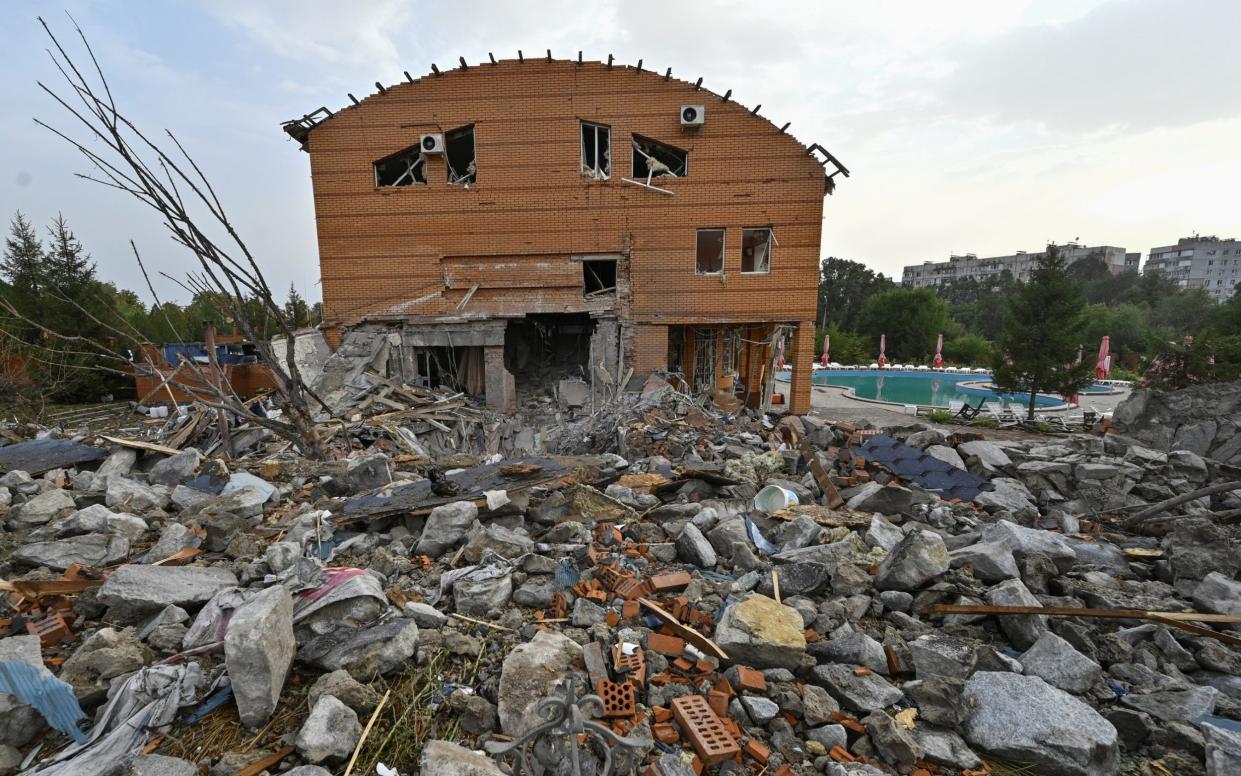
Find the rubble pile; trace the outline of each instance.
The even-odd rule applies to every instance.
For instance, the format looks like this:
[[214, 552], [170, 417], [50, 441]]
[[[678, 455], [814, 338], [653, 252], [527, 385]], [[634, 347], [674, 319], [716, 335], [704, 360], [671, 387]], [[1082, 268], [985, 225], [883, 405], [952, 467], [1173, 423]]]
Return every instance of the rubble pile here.
[[[466, 440], [409, 452], [401, 428], [469, 410], [453, 398], [377, 382], [371, 399], [354, 397], [353, 446], [340, 460], [315, 462], [269, 451], [230, 460], [124, 439], [31, 440], [0, 447], [4, 613], [0, 642], [0, 774], [164, 774], [501, 773], [486, 751], [537, 733], [542, 700], [561, 692], [570, 677], [601, 702], [597, 721], [634, 747], [617, 745], [613, 772], [665, 776], [702, 773], [984, 775], [1002, 770], [1069, 776], [1126, 773], [1227, 775], [1241, 772], [1241, 561], [1234, 534], [1241, 489], [1170, 502], [1139, 522], [1152, 506], [1241, 478], [1239, 468], [1185, 449], [1158, 450], [1118, 434], [983, 437], [920, 424], [880, 429], [818, 419], [714, 413], [669, 389], [623, 398], [558, 436], [573, 455], [466, 453]], [[391, 450], [361, 428], [376, 404], [395, 413], [382, 423]], [[177, 743], [221, 721], [242, 734]], [[405, 748], [418, 714], [430, 716], [425, 739]], [[599, 749], [580, 751], [598, 773]]]

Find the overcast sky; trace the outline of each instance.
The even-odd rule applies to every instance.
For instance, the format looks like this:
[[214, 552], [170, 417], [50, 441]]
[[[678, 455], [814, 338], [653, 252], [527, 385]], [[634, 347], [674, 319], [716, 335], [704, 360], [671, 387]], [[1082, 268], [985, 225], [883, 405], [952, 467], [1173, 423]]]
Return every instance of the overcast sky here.
[[271, 0], [42, 2], [8, 1], [0, 38], [0, 213], [6, 221], [19, 208], [42, 226], [61, 210], [95, 257], [102, 277], [136, 289], [142, 284], [127, 245], [132, 237], [157, 270], [181, 275], [189, 258], [167, 239], [153, 214], [116, 192], [72, 177], [85, 166], [72, 149], [33, 123], [34, 116], [69, 127], [66, 117], [35, 84], [58, 82], [36, 15], [43, 14], [66, 41], [72, 35], [67, 9], [88, 34], [121, 106], [144, 130], [174, 129], [205, 169], [275, 287], [294, 283], [310, 299], [320, 298], [308, 158], [280, 131], [280, 121], [371, 93], [375, 80], [388, 84], [439, 66], [525, 51], [618, 60], [692, 79], [753, 107], [807, 142], [824, 144], [853, 172], [826, 201], [822, 253], [861, 261], [898, 276], [902, 265], [964, 252], [995, 255], [1076, 239], [1143, 252], [1193, 233], [1241, 236], [1241, 3], [1224, 0], [1043, 0], [792, 2], [419, 2], [396, 0]]

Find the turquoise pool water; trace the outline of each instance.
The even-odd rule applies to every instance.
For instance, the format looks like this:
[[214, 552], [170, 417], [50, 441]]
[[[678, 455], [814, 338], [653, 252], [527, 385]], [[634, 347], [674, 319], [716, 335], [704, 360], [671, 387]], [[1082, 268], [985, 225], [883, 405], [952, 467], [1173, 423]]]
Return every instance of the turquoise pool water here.
[[[815, 384], [852, 388], [857, 397], [903, 404], [913, 404], [945, 407], [953, 400], [964, 401], [976, 406], [980, 398], [993, 399], [1002, 398], [1006, 402], [1016, 402], [1024, 405], [1029, 395], [1003, 393], [977, 387], [959, 385], [963, 382], [986, 382], [990, 376], [983, 374], [962, 374], [931, 372], [911, 372], [880, 370], [831, 370], [816, 370], [813, 379]], [[1048, 407], [1062, 404], [1061, 399], [1040, 395], [1035, 402], [1038, 407]], [[788, 380], [790, 373], [786, 371], [778, 374], [778, 379]], [[1099, 387], [1103, 392], [1109, 389]]]

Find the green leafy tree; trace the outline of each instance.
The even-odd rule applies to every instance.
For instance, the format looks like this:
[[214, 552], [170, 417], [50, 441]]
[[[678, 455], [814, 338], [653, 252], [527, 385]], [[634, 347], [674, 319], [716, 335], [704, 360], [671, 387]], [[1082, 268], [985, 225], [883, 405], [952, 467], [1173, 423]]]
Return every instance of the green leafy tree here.
[[1029, 282], [1021, 286], [1009, 299], [1002, 334], [997, 346], [993, 368], [994, 381], [1001, 389], [1029, 394], [1028, 418], [1033, 421], [1037, 395], [1044, 391], [1070, 395], [1091, 382], [1094, 362], [1087, 356], [1079, 366], [1073, 363], [1083, 342], [1081, 337], [1083, 302], [1078, 286], [1067, 274], [1064, 260], [1054, 246], [1048, 246], [1047, 251], [1038, 258]]
[[49, 239], [46, 255], [45, 274], [63, 293], [73, 294], [88, 287], [95, 279], [95, 266], [90, 256], [69, 227], [62, 214], [58, 214], [48, 229]]
[[880, 335], [886, 334], [887, 352], [889, 358], [901, 361], [928, 361], [933, 353], [937, 337], [949, 327], [950, 323], [947, 305], [929, 288], [910, 288], [898, 287], [872, 295], [864, 305], [859, 329], [877, 345]]
[[831, 324], [828, 328], [816, 330], [816, 358], [821, 356], [824, 336], [830, 336], [830, 360], [837, 363], [850, 364], [869, 363], [874, 357], [868, 336], [842, 331], [836, 324]]
[[829, 256], [821, 265], [819, 289], [818, 318], [822, 329], [833, 323], [845, 331], [857, 331], [864, 305], [869, 298], [876, 293], [893, 288], [895, 284], [892, 280], [859, 262]]
[[993, 345], [991, 341], [977, 334], [968, 334], [945, 341], [943, 351], [946, 360], [955, 364], [971, 366], [990, 363]]

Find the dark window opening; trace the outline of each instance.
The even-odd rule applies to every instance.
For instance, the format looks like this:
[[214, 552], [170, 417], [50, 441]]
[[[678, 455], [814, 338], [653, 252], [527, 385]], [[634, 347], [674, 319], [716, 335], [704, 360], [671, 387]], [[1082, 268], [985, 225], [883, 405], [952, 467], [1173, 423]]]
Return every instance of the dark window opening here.
[[762, 274], [770, 272], [771, 252], [773, 237], [771, 228], [753, 228], [743, 230], [742, 256], [741, 269], [742, 273]]
[[648, 179], [661, 176], [682, 177], [686, 176], [688, 171], [688, 155], [686, 151], [640, 135], [634, 135], [632, 141], [632, 163], [634, 179]]
[[582, 260], [584, 287], [584, 296], [592, 296], [615, 292], [616, 288], [618, 263], [616, 259], [596, 259], [590, 258]]
[[696, 271], [700, 274], [718, 274], [723, 272], [724, 260], [725, 229], [698, 229], [697, 234], [696, 259]]
[[610, 127], [586, 122], [581, 122], [581, 176], [592, 179], [606, 179], [610, 177]]
[[425, 158], [421, 152], [420, 146], [416, 145], [374, 163], [375, 185], [379, 187], [396, 187], [427, 183], [425, 172]]
[[476, 159], [474, 125], [464, 127], [445, 133], [445, 143], [448, 173], [448, 183], [467, 186], [476, 182]]

